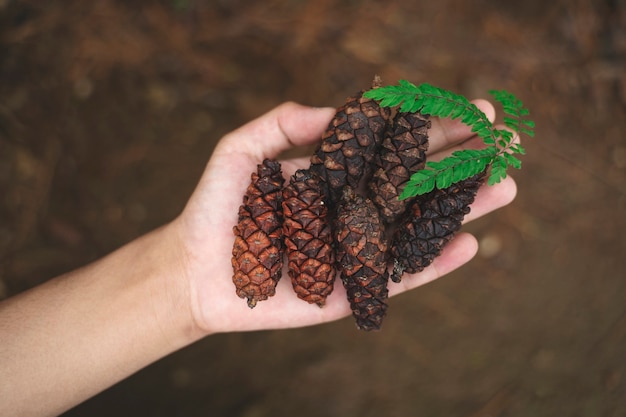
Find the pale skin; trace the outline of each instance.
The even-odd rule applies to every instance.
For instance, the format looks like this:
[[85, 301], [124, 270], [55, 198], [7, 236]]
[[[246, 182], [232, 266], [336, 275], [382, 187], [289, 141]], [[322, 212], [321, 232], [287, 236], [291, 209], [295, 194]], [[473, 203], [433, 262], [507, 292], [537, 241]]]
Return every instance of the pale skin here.
[[[214, 333], [300, 327], [325, 323], [348, 316], [350, 312], [342, 286], [338, 283], [323, 308], [307, 304], [295, 296], [288, 278], [280, 280], [275, 296], [251, 309], [235, 293], [232, 281], [231, 252], [234, 238], [232, 233], [243, 194], [258, 163], [290, 148], [317, 143], [334, 112], [333, 108], [312, 108], [292, 103], [286, 103], [223, 137], [217, 145], [195, 190], [182, 213], [171, 222], [89, 265], [58, 277], [0, 303], [0, 415], [51, 416], [59, 414], [165, 356]], [[401, 283], [390, 283], [390, 296], [418, 287], [445, 275], [469, 261], [477, 251], [476, 238], [461, 232], [429, 268], [418, 274], [405, 275]], [[481, 141], [471, 135], [469, 128], [456, 121], [434, 119], [430, 134], [429, 159], [440, 159], [455, 149], [481, 147]], [[497, 185], [481, 189], [465, 221], [471, 221], [511, 202], [517, 193], [514, 181], [510, 177]], [[285, 178], [308, 165], [308, 158], [281, 161]], [[493, 121], [495, 115], [493, 106], [483, 99], [474, 103]]]

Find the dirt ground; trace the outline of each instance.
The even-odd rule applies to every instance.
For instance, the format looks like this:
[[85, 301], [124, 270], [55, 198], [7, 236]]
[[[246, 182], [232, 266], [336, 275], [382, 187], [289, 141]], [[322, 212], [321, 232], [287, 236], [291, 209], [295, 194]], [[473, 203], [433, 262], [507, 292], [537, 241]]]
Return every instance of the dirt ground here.
[[382, 333], [359, 333], [350, 319], [312, 328], [212, 336], [160, 361], [65, 414], [69, 416], [412, 416], [626, 416], [626, 155], [626, 1], [618, 0], [496, 1], [432, 1], [226, 0], [114, 1], [0, 1], [0, 298], [5, 298], [97, 258], [177, 216], [192, 191], [217, 140], [227, 132], [286, 100], [321, 106], [338, 106], [350, 94], [368, 86], [374, 73], [391, 83], [401, 79], [435, 84], [472, 97], [486, 97], [489, 88], [506, 89], [520, 96], [537, 122], [536, 137], [525, 142], [524, 170], [514, 173], [520, 192], [514, 204], [466, 226], [481, 242], [480, 254], [468, 265], [443, 279], [392, 299]]

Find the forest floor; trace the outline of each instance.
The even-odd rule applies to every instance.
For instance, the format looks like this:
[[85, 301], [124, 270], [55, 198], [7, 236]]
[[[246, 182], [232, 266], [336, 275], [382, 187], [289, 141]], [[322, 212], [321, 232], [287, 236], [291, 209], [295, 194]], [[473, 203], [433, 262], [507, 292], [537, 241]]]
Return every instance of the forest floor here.
[[623, 0], [434, 2], [353, 0], [185, 1], [0, 1], [0, 300], [93, 260], [177, 216], [191, 193], [217, 140], [225, 133], [287, 100], [318, 106], [340, 106], [348, 95], [369, 86], [374, 73], [391, 83], [401, 79], [435, 84], [470, 97], [487, 97], [488, 89], [507, 89], [522, 98], [537, 123], [535, 139], [525, 141], [524, 170], [513, 173], [520, 191], [514, 204], [466, 226], [482, 243], [478, 256], [468, 265], [443, 279], [391, 300], [383, 331], [371, 334], [358, 332], [350, 318], [322, 326], [294, 330], [217, 335], [203, 340], [147, 368], [65, 414], [69, 416], [359, 416], [626, 416], [626, 140], [626, 5]]

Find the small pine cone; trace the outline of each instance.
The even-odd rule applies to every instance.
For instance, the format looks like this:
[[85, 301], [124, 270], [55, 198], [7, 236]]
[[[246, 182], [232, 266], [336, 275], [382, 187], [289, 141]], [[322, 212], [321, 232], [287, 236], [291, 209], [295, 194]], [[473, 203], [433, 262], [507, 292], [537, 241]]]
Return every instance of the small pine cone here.
[[347, 99], [345, 104], [339, 108], [324, 134], [321, 143], [311, 158], [311, 170], [318, 175], [328, 183], [330, 195], [330, 201], [333, 205], [341, 199], [343, 186], [348, 185], [357, 190], [361, 178], [367, 175], [367, 170], [375, 152], [382, 142], [384, 130], [386, 129], [390, 115], [389, 109], [380, 107], [376, 101], [363, 97], [363, 92], [359, 92], [354, 96]]
[[431, 123], [427, 115], [422, 115], [418, 113], [410, 113], [398, 112], [394, 118], [392, 126], [386, 132], [380, 151], [375, 155], [374, 162], [375, 168], [372, 178], [368, 184], [372, 195], [372, 199], [378, 207], [384, 221], [390, 223], [396, 220], [401, 214], [405, 212], [410, 199], [399, 200], [403, 185], [409, 180], [412, 174], [423, 168], [425, 161], [425, 153], [428, 147], [428, 133]]
[[403, 272], [414, 273], [419, 272], [431, 264], [434, 259], [441, 254], [444, 247], [461, 227], [464, 216], [470, 212], [470, 206], [473, 202], [477, 192], [486, 176], [482, 173], [461, 181], [443, 190], [436, 189], [429, 193], [418, 197], [409, 208], [402, 222], [395, 231], [392, 241], [390, 251], [393, 262], [393, 271], [391, 279], [395, 282], [400, 282]]
[[276, 285], [281, 278], [283, 262], [284, 247], [282, 229], [283, 218], [282, 211], [282, 186], [284, 182], [281, 172], [280, 164], [276, 161], [267, 159], [257, 166], [258, 172], [251, 175], [251, 182], [243, 198], [243, 203], [239, 209], [239, 222], [233, 229], [235, 240], [232, 251], [233, 281], [236, 287], [236, 293], [241, 298], [247, 298], [248, 306], [253, 309], [258, 301], [265, 300], [275, 294]]
[[335, 273], [334, 267], [335, 257], [333, 246], [333, 237], [328, 215], [328, 208], [325, 204], [323, 191], [319, 178], [308, 170], [298, 170], [283, 191], [283, 207], [284, 219], [283, 230], [288, 262], [288, 273], [290, 277], [295, 291], [298, 297], [310, 303], [315, 303], [321, 307], [325, 304], [326, 297], [332, 292], [333, 288]]
[[341, 272], [341, 277], [358, 328], [367, 331], [380, 329], [387, 307], [388, 290], [387, 288], [388, 278], [386, 258], [387, 244], [384, 234], [384, 225], [373, 202], [354, 193], [351, 187], [346, 187], [338, 208], [336, 222], [337, 264]]

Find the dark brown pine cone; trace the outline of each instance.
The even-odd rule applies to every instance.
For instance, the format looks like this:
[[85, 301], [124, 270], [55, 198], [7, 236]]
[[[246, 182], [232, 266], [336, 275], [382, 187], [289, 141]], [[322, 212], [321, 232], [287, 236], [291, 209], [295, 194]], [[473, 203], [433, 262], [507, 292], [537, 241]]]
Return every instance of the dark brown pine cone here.
[[328, 295], [332, 292], [333, 288], [335, 273], [334, 267], [335, 257], [333, 246], [333, 237], [328, 212], [319, 178], [308, 170], [298, 170], [283, 191], [283, 207], [284, 219], [283, 230], [288, 262], [288, 273], [297, 296], [305, 301], [323, 306]]
[[251, 182], [243, 198], [243, 203], [239, 209], [239, 222], [233, 229], [235, 240], [232, 251], [233, 281], [236, 287], [236, 292], [239, 297], [246, 298], [250, 308], [255, 307], [256, 303], [274, 295], [276, 285], [281, 277], [282, 272], [284, 249], [282, 229], [282, 186], [284, 182], [280, 165], [277, 161], [265, 159], [263, 163], [258, 165], [258, 172], [251, 175]]
[[337, 265], [341, 273], [342, 282], [347, 292], [347, 296], [358, 328], [367, 331], [380, 329], [387, 307], [388, 290], [387, 288], [388, 278], [386, 258], [387, 244], [384, 234], [384, 225], [373, 202], [354, 193], [351, 187], [345, 187], [343, 197], [338, 206], [336, 222]]
[[384, 221], [390, 223], [396, 220], [405, 211], [411, 199], [398, 200], [403, 186], [409, 179], [412, 174], [423, 168], [425, 161], [425, 153], [428, 147], [428, 133], [431, 123], [427, 116], [416, 113], [408, 113], [398, 112], [394, 117], [392, 125], [387, 130], [381, 147], [374, 159], [375, 170], [368, 185], [372, 194], [372, 199], [378, 207]]
[[358, 92], [354, 97], [350, 97], [342, 107], [338, 108], [335, 116], [329, 125], [322, 138], [322, 142], [311, 157], [311, 170], [328, 183], [330, 201], [334, 206], [341, 198], [342, 190], [345, 184], [357, 189], [361, 178], [365, 175], [376, 149], [380, 146], [390, 115], [389, 109], [380, 107], [376, 101], [363, 97], [363, 92]]
[[470, 212], [470, 206], [474, 200], [475, 196], [485, 177], [483, 173], [458, 182], [443, 190], [436, 189], [429, 193], [418, 197], [411, 205], [401, 223], [395, 231], [392, 241], [390, 251], [393, 262], [393, 271], [391, 279], [395, 282], [400, 282], [403, 272], [413, 273], [421, 271], [433, 262], [435, 258], [440, 255], [444, 247], [461, 227], [464, 216]]

